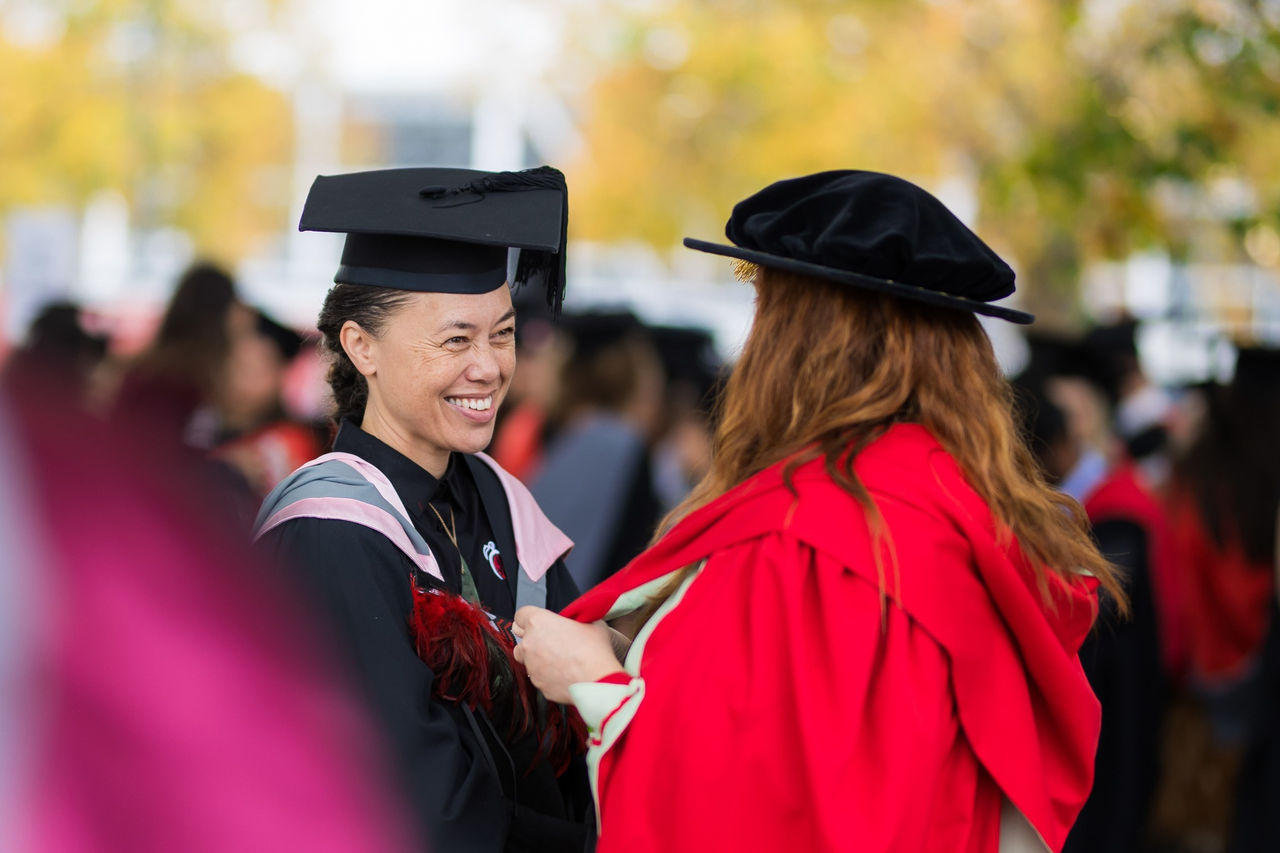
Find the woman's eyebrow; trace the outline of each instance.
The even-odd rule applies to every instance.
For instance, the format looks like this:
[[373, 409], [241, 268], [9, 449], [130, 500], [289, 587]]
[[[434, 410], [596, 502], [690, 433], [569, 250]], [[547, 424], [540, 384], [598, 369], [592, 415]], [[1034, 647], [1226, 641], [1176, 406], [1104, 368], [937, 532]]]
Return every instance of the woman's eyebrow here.
[[[474, 323], [460, 319], [456, 319], [451, 321], [447, 321], [439, 327], [439, 331], [455, 330], [474, 331], [480, 328]], [[512, 308], [496, 321], [495, 325], [503, 323], [514, 318], [516, 311]]]
[[473, 323], [461, 319], [444, 322], [439, 328], [439, 331], [459, 330], [468, 331], [475, 331], [478, 327]]

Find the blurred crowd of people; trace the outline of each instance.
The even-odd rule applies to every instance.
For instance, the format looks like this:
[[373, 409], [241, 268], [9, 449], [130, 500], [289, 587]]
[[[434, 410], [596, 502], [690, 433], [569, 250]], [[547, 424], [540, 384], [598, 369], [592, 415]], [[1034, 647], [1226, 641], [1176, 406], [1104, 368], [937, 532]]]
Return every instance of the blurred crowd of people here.
[[702, 329], [646, 325], [628, 311], [567, 314], [555, 321], [527, 299], [520, 307], [519, 369], [495, 435], [491, 453], [503, 467], [525, 480], [548, 516], [576, 542], [566, 562], [579, 587], [586, 590], [625, 564], [647, 545], [660, 518], [681, 501], [709, 468], [711, 449], [711, 409], [721, 369], [710, 334]]
[[1271, 850], [1280, 846], [1280, 829], [1271, 807], [1280, 801], [1280, 765], [1276, 765], [1277, 706], [1276, 536], [1280, 465], [1273, 443], [1280, 434], [1280, 351], [1241, 344], [1232, 380], [1171, 389], [1158, 386], [1144, 375], [1136, 345], [1137, 323], [1129, 321], [1095, 329], [1076, 339], [1031, 337], [1031, 361], [1014, 383], [1022, 394], [1028, 437], [1050, 479], [1084, 506], [1102, 552], [1124, 571], [1130, 600], [1127, 614], [1107, 607], [1080, 656], [1104, 710], [1094, 790], [1068, 842], [1066, 850]]
[[[1131, 322], [1107, 326], [1076, 338], [1031, 337], [1032, 360], [1015, 381], [1029, 439], [1051, 481], [1083, 505], [1104, 554], [1124, 570], [1129, 597], [1127, 612], [1109, 607], [1081, 653], [1104, 711], [1093, 795], [1067, 843], [1067, 851], [1152, 851], [1280, 850], [1280, 622], [1276, 594], [1278, 495], [1280, 495], [1280, 352], [1241, 344], [1233, 380], [1168, 389], [1144, 376]], [[60, 303], [45, 308], [3, 367], [3, 414], [19, 425], [2, 431], [4, 458], [33, 458], [34, 478], [65, 478], [49, 489], [66, 489], [101, 507], [145, 492], [147, 505], [180, 517], [190, 503], [201, 528], [165, 555], [165, 567], [193, 586], [186, 598], [139, 592], [138, 611], [221, 601], [236, 625], [254, 623], [249, 602], [240, 613], [236, 591], [218, 588], [218, 572], [247, 552], [248, 527], [263, 495], [297, 466], [325, 451], [333, 437], [325, 412], [295, 412], [286, 403], [287, 380], [301, 360], [318, 358], [314, 337], [283, 326], [239, 296], [231, 275], [210, 263], [188, 269], [178, 281], [152, 342], [127, 360], [115, 357], [103, 335], [86, 330], [77, 305]], [[708, 471], [712, 447], [713, 402], [726, 369], [703, 329], [650, 326], [628, 312], [552, 315], [517, 293], [518, 369], [488, 453], [526, 483], [551, 520], [577, 543], [565, 564], [584, 591], [610, 575], [646, 547], [660, 520]], [[82, 601], [51, 609], [69, 640], [103, 658], [119, 677], [112, 689], [154, 676], [127, 661], [137, 649], [95, 649], [110, 618], [68, 610]], [[190, 657], [184, 667], [278, 665], [267, 680], [292, 671], [280, 690], [332, 689], [326, 675], [297, 669], [301, 651], [277, 636], [264, 638], [271, 655]], [[126, 574], [147, 562], [149, 532], [131, 522], [112, 540], [118, 552], [68, 564], [67, 575], [50, 583], [49, 596], [77, 586], [88, 571], [110, 567]], [[293, 734], [300, 755], [315, 747], [317, 772], [340, 780], [343, 768], [364, 760], [340, 753], [331, 732], [344, 726], [360, 727], [340, 715], [303, 721]], [[75, 685], [90, 700], [82, 725], [107, 726], [106, 686]], [[194, 614], [138, 637], [137, 644], [175, 642], [190, 625], [212, 617]], [[137, 485], [158, 470], [189, 478], [160, 489]], [[42, 664], [53, 676], [84, 677], [55, 654]], [[337, 834], [316, 842], [322, 850], [357, 827], [332, 813]], [[0, 715], [0, 737], [18, 725], [12, 708]], [[156, 785], [165, 773], [199, 773], [199, 768], [154, 768]], [[259, 592], [259, 580], [237, 571], [234, 582]], [[237, 524], [245, 534], [245, 550], [227, 543]], [[297, 697], [282, 696], [279, 714], [294, 714]], [[112, 467], [89, 462], [116, 453], [124, 460]], [[56, 516], [65, 510], [39, 504], [29, 511]], [[377, 799], [369, 790], [349, 792], [353, 802]], [[7, 508], [22, 492], [8, 480]], [[86, 527], [107, 543], [109, 535], [100, 524]], [[60, 447], [71, 461], [65, 472], [57, 461]]]
[[[684, 497], [706, 471], [711, 453], [710, 420], [715, 391], [723, 369], [710, 332], [700, 328], [650, 325], [626, 310], [565, 314], [553, 320], [544, 304], [519, 295], [519, 366], [490, 453], [509, 471], [528, 482], [553, 519], [575, 539], [574, 572], [583, 588], [625, 563], [646, 545], [659, 518]], [[113, 417], [127, 413], [150, 437], [200, 452], [224, 487], [227, 504], [248, 523], [262, 497], [289, 472], [329, 447], [333, 428], [330, 411], [291, 403], [290, 396], [310, 399], [327, 393], [321, 372], [307, 367], [320, 358], [315, 331], [291, 329], [242, 299], [229, 272], [216, 265], [198, 261], [182, 273], [149, 343], [139, 352], [122, 357], [112, 352], [107, 335], [87, 329], [85, 313], [75, 303], [59, 301], [44, 307], [3, 367], [10, 382], [55, 386], [89, 414]], [[317, 386], [300, 392], [294, 385], [310, 381]]]

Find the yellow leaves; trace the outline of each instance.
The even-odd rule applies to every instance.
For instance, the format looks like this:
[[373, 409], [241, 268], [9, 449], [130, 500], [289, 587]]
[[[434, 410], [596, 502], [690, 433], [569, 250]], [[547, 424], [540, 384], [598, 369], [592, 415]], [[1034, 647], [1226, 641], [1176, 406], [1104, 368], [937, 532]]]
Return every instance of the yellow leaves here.
[[1270, 187], [1271, 195], [1268, 206], [1273, 210], [1280, 210], [1280, 157], [1275, 153], [1280, 151], [1280, 115], [1258, 114], [1247, 118], [1240, 127], [1239, 138], [1248, 142], [1234, 149], [1235, 159], [1242, 173], [1260, 178]]
[[102, 189], [119, 189], [132, 203], [134, 221], [145, 228], [176, 224], [190, 229], [198, 250], [231, 260], [244, 254], [265, 234], [277, 232], [285, 223], [286, 191], [269, 196], [257, 188], [291, 156], [291, 112], [285, 98], [256, 80], [228, 69], [222, 33], [213, 28], [199, 4], [190, 0], [90, 0], [73, 5], [60, 40], [40, 48], [21, 48], [6, 43], [0, 34], [0, 190], [0, 215], [15, 204], [80, 203]]
[[72, 69], [51, 52], [0, 47], [1, 62], [8, 85], [0, 89], [0, 107], [5, 119], [0, 125], [0, 205], [15, 203], [67, 202], [78, 200], [79, 190], [107, 168], [107, 158], [96, 142], [95, 124], [104, 123], [108, 143], [119, 134], [110, 131], [115, 119], [92, 88], [77, 96], [75, 92], [78, 82]]
[[[260, 237], [276, 233], [286, 220], [288, 197], [286, 189], [272, 183], [270, 167], [286, 164], [292, 147], [287, 100], [250, 78], [239, 76], [215, 81], [195, 95], [202, 108], [191, 129], [194, 144], [191, 159], [183, 165], [190, 193], [183, 201], [179, 222], [194, 235], [199, 248], [218, 257], [235, 257], [246, 253]], [[273, 184], [270, 192], [258, 192], [258, 185], [264, 181]]]
[[[1066, 4], [1051, 0], [905, 0], [901, 2], [796, 0], [703, 0], [697, 3], [648, 4], [648, 13], [631, 4], [631, 36], [593, 87], [582, 112], [587, 149], [570, 171], [576, 236], [598, 239], [643, 239], [667, 249], [683, 234], [717, 235], [734, 201], [778, 178], [834, 167], [887, 170], [932, 186], [949, 177], [974, 181], [980, 201], [979, 231], [1033, 274], [1032, 287], [1052, 281], [1062, 295], [1083, 260], [1120, 256], [1157, 242], [1176, 254], [1186, 252], [1190, 237], [1216, 227], [1236, 242], [1247, 226], [1200, 220], [1203, 199], [1178, 210], [1159, 201], [1162, 185], [1203, 196], [1216, 164], [1236, 164], [1242, 181], [1257, 191], [1257, 216], [1280, 225], [1280, 48], [1280, 23], [1250, 4], [1210, 0]], [[1270, 238], [1254, 236], [1255, 250], [1269, 257]], [[1197, 235], [1200, 246], [1219, 246]]]
[[[651, 50], [639, 49], [596, 84], [586, 116], [590, 149], [573, 171], [585, 217], [579, 219], [581, 236], [597, 239], [638, 236], [662, 245], [678, 238], [692, 198], [722, 221], [732, 201], [778, 177], [823, 169], [856, 167], [895, 171], [924, 180], [939, 176], [949, 164], [1014, 152], [1027, 125], [1057, 118], [1055, 106], [1068, 96], [1072, 75], [1043, 56], [1046, 45], [1063, 42], [1061, 19], [1045, 3], [925, 4], [760, 2], [752, 4], [752, 15], [726, 15], [722, 4], [678, 4], [645, 23], [648, 32], [662, 33], [661, 44], [684, 44], [680, 63], [654, 63]], [[611, 192], [625, 197], [627, 205], [609, 202]]]

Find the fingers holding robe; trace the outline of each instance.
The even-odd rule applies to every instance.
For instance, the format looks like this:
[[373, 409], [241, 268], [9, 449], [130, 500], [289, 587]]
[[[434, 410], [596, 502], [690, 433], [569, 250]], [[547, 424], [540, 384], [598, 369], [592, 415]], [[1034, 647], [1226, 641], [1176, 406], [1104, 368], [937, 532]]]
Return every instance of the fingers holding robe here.
[[515, 658], [524, 665], [533, 683], [549, 700], [564, 703], [571, 701], [568, 687], [573, 683], [594, 681], [621, 670], [611, 642], [609, 630], [602, 622], [583, 624], [538, 607], [524, 606], [515, 613], [513, 632], [519, 640], [515, 650]]

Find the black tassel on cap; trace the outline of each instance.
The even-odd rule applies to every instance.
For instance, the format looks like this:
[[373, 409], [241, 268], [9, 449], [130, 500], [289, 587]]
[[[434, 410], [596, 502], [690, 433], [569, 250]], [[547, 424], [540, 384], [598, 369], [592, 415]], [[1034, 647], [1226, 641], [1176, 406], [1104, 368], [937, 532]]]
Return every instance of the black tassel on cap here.
[[521, 249], [515, 277], [515, 284], [523, 286], [527, 284], [545, 287], [547, 302], [554, 316], [559, 315], [565, 292], [566, 275], [567, 203], [567, 187], [563, 172], [553, 167], [544, 165], [526, 170], [497, 172], [457, 186], [449, 187], [431, 185], [419, 189], [419, 195], [425, 198], [439, 199], [466, 193], [473, 193], [482, 197], [490, 192], [513, 192], [544, 189], [557, 190], [562, 195], [559, 251], [555, 254]]

